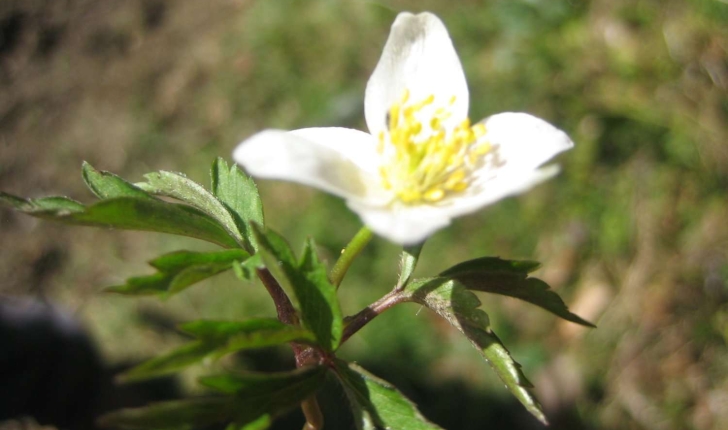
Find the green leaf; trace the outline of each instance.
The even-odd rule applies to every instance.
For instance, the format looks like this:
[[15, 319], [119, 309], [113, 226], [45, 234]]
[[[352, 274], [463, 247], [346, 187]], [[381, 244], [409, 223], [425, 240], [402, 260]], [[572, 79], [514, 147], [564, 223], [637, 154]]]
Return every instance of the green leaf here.
[[245, 243], [243, 236], [231, 214], [222, 202], [203, 187], [180, 173], [161, 171], [144, 175], [148, 182], [135, 184], [148, 193], [174, 198], [188, 204], [202, 211], [219, 222], [228, 233], [239, 243]]
[[543, 423], [547, 423], [546, 418], [539, 403], [531, 390], [532, 386], [523, 373], [520, 366], [513, 358], [490, 327], [489, 319], [486, 313], [479, 309], [480, 301], [475, 295], [455, 280], [444, 278], [433, 278], [412, 281], [405, 290], [411, 300], [423, 305], [432, 310], [445, 319], [464, 334], [492, 367], [512, 394], [525, 406], [527, 410]]
[[270, 415], [266, 414], [248, 423], [244, 424], [231, 423], [225, 430], [264, 430], [269, 428], [272, 424], [272, 418]]
[[456, 280], [470, 290], [499, 294], [517, 298], [543, 308], [562, 318], [575, 323], [595, 328], [593, 324], [570, 312], [568, 308], [558, 294], [552, 290], [545, 282], [537, 278], [528, 277], [528, 273], [539, 267], [538, 263], [530, 261], [510, 261], [492, 257], [485, 257], [458, 264], [443, 272], [439, 276]]
[[534, 261], [524, 260], [504, 260], [497, 257], [484, 257], [466, 261], [458, 264], [442, 272], [439, 276], [448, 276], [459, 273], [465, 273], [474, 271], [479, 272], [488, 271], [486, 272], [503, 273], [526, 274], [533, 272], [540, 267], [540, 263]]
[[126, 382], [142, 380], [161, 376], [176, 372], [191, 365], [201, 361], [215, 350], [216, 345], [201, 341], [196, 341], [185, 344], [169, 353], [158, 356], [132, 368], [117, 377], [120, 382]]
[[362, 368], [354, 364], [339, 361], [336, 365], [336, 372], [353, 407], [357, 428], [364, 429], [373, 429], [375, 424], [382, 427], [390, 429], [425, 430], [442, 429], [423, 417], [414, 404], [393, 386], [387, 382], [371, 374]]
[[133, 368], [121, 375], [119, 379], [123, 381], [141, 380], [173, 373], [198, 362], [208, 357], [217, 358], [227, 354], [241, 350], [263, 348], [293, 342], [299, 342], [312, 343], [315, 339], [312, 333], [304, 328], [287, 325], [273, 319], [252, 319], [244, 321], [223, 321], [201, 320], [183, 324], [180, 328], [184, 331], [194, 336], [198, 339], [186, 344], [163, 355], [155, 357]]
[[234, 266], [233, 268], [238, 279], [242, 281], [250, 281], [255, 278], [257, 269], [264, 267], [260, 254], [256, 253], [246, 260]]
[[249, 333], [264, 330], [286, 330], [293, 327], [283, 323], [276, 319], [270, 318], [262, 318], [240, 321], [197, 320], [181, 324], [179, 329], [197, 338], [203, 339], [214, 340], [225, 338], [242, 333]]
[[313, 240], [307, 241], [304, 250], [301, 261], [297, 262], [293, 253], [283, 238], [271, 230], [263, 231], [260, 226], [253, 224], [253, 228], [258, 240], [260, 254], [266, 266], [280, 284], [294, 294], [298, 302], [304, 326], [310, 329], [315, 335], [320, 345], [330, 351], [335, 350], [340, 344], [343, 328], [343, 318], [336, 294], [336, 290], [329, 280], [326, 268], [318, 259]]
[[63, 215], [67, 215], [77, 212], [81, 212], [85, 209], [84, 205], [68, 198], [58, 196], [33, 199], [23, 199], [0, 191], [0, 202], [17, 210], [28, 214], [40, 217], [51, 216], [52, 214]]
[[[289, 392], [303, 391], [310, 395], [322, 382], [327, 368], [321, 366], [309, 366], [286, 372], [275, 372], [269, 373], [249, 372], [200, 377], [199, 382], [203, 385], [225, 394], [231, 394], [241, 397], [255, 397], [266, 392], [273, 394], [277, 392], [285, 395]], [[308, 396], [304, 395], [301, 400]]]
[[232, 419], [235, 414], [236, 408], [235, 399], [228, 397], [216, 397], [214, 398], [199, 398], [153, 403], [147, 406], [139, 408], [124, 409], [104, 415], [99, 420], [99, 424], [103, 427], [113, 427], [132, 430], [168, 430], [202, 428], [213, 424], [226, 422]]
[[400, 264], [400, 273], [396, 288], [399, 289], [407, 285], [416, 267], [424, 242], [417, 245], [404, 247], [401, 255]]
[[229, 167], [224, 159], [218, 157], [211, 167], [212, 193], [222, 202], [232, 215], [238, 228], [243, 234], [250, 248], [251, 253], [258, 248], [251, 226], [252, 221], [260, 225], [264, 225], [263, 206], [256, 185], [252, 179], [247, 176], [234, 164]]
[[116, 175], [112, 173], [104, 171], [99, 171], [94, 168], [88, 163], [84, 161], [82, 167], [82, 176], [89, 189], [100, 199], [106, 199], [118, 197], [135, 197], [145, 199], [155, 199], [139, 188]]
[[271, 418], [279, 415], [295, 407], [318, 390], [325, 380], [326, 368], [321, 366], [299, 368], [289, 372], [227, 374], [200, 378], [200, 383], [208, 387], [234, 397], [237, 408], [234, 422], [239, 426], [243, 424], [249, 425], [249, 429], [266, 428], [260, 426], [269, 423]]
[[216, 252], [202, 252], [180, 251], [166, 254], [148, 263], [160, 272], [147, 276], [130, 278], [122, 285], [106, 287], [104, 291], [128, 295], [159, 295], [164, 298], [171, 296], [200, 281], [233, 268], [238, 262], [246, 260], [250, 255], [242, 249], [232, 249]]
[[293, 408], [305, 399], [314, 394], [323, 383], [326, 372], [326, 367], [317, 366], [298, 369], [290, 372], [272, 373], [256, 373], [209, 376], [201, 379], [200, 383], [226, 394], [219, 397], [203, 398], [157, 403], [141, 408], [120, 410], [103, 416], [100, 421], [104, 425], [134, 430], [140, 429], [161, 430], [200, 428], [217, 423], [232, 422], [227, 429], [243, 429], [250, 430], [267, 428], [273, 418]]
[[0, 201], [22, 212], [35, 217], [52, 220], [68, 224], [132, 230], [152, 231], [187, 236], [204, 240], [226, 247], [238, 247], [237, 243], [216, 221], [197, 209], [184, 205], [170, 203], [159, 200], [122, 197], [104, 200], [85, 207], [79, 203], [63, 197], [53, 197], [26, 200], [0, 192]]

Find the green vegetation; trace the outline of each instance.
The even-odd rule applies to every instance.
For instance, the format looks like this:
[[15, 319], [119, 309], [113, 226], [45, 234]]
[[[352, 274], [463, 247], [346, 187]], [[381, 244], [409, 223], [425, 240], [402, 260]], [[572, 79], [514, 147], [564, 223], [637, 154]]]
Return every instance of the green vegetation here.
[[[582, 423], [572, 428], [641, 429], [668, 428], [723, 429], [728, 423], [725, 393], [728, 389], [728, 77], [728, 4], [717, 0], [468, 1], [458, 2], [286, 0], [231, 3], [162, 2], [164, 13], [153, 23], [143, 3], [119, 2], [101, 10], [79, 0], [52, 21], [62, 29], [53, 48], [41, 56], [33, 42], [42, 31], [41, 6], [31, 3], [16, 6], [29, 22], [17, 44], [3, 50], [5, 80], [1, 84], [0, 178], [3, 191], [35, 197], [63, 193], [85, 203], [91, 200], [76, 175], [82, 160], [141, 182], [146, 171], [182, 171], [205, 184], [210, 159], [228, 156], [238, 142], [259, 129], [336, 125], [363, 128], [363, 90], [398, 10], [432, 10], [446, 22], [464, 65], [471, 92], [472, 119], [503, 111], [527, 111], [546, 119], [569, 133], [577, 147], [559, 157], [562, 175], [530, 192], [458, 221], [429, 240], [423, 250], [416, 274], [434, 274], [476, 254], [542, 261], [537, 276], [552, 285], [573, 312], [599, 326], [587, 331], [513, 299], [478, 293], [493, 326], [532, 381], [549, 417], [567, 409]], [[125, 279], [144, 272], [144, 262], [161, 253], [181, 249], [212, 251], [195, 241], [170, 236], [112, 232], [33, 222], [0, 208], [0, 241], [18, 244], [16, 250], [3, 249], [0, 270], [7, 294], [42, 294], [74, 310], [96, 336], [108, 361], [139, 359], [186, 344], [180, 335], [151, 328], [142, 316], [153, 312], [174, 321], [272, 316], [275, 310], [259, 284], [244, 285], [229, 271], [162, 302], [153, 296], [140, 302], [98, 292], [100, 287], [123, 284]], [[427, 312], [409, 304], [382, 315], [343, 348], [342, 354], [371, 369], [385, 363], [404, 378], [428, 371], [436, 373], [435, 388], [447, 394], [446, 384], [457, 381], [474, 395], [486, 390], [497, 399], [507, 394], [477, 353]], [[268, 225], [284, 234], [297, 252], [311, 233], [329, 268], [360, 225], [340, 200], [296, 185], [259, 181]], [[340, 288], [344, 315], [351, 314], [388, 291], [396, 280], [397, 247], [375, 237], [356, 261]], [[160, 269], [158, 290], [175, 289], [176, 269]], [[256, 237], [231, 218], [226, 225], [251, 247]], [[197, 234], [213, 239], [224, 236], [199, 217]], [[73, 201], [44, 202], [83, 219]], [[448, 412], [420, 407], [433, 422]], [[385, 375], [380, 375], [410, 396], [407, 387]], [[227, 169], [220, 167], [219, 185], [225, 188]], [[360, 381], [374, 387], [378, 380], [364, 375]], [[143, 192], [138, 187], [99, 192]], [[204, 267], [211, 277], [217, 260]], [[98, 172], [86, 169], [87, 180]]]

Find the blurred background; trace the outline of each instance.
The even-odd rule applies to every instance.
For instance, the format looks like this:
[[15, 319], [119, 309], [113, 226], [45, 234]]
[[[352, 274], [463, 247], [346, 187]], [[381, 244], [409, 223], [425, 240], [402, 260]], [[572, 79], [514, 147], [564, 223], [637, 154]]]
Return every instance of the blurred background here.
[[[463, 62], [471, 92], [470, 116], [475, 120], [501, 111], [525, 111], [549, 120], [572, 137], [577, 147], [559, 157], [562, 175], [534, 190], [461, 219], [428, 240], [417, 274], [429, 276], [465, 259], [488, 255], [541, 261], [544, 267], [536, 273], [562, 295], [573, 311], [599, 325], [597, 330], [583, 329], [527, 304], [484, 294], [480, 296], [497, 332], [531, 380], [556, 429], [728, 429], [728, 4], [723, 0], [619, 0], [363, 1], [305, 0], [186, 2], [167, 0], [3, 0], [0, 4], [0, 189], [29, 197], [63, 194], [88, 203], [93, 200], [79, 176], [82, 160], [136, 182], [153, 170], [177, 170], [208, 184], [208, 167], [216, 156], [227, 157], [239, 141], [260, 129], [336, 125], [363, 129], [363, 93], [397, 12], [431, 10], [445, 21]], [[172, 348], [186, 340], [173, 329], [177, 322], [202, 318], [227, 319], [274, 315], [273, 307], [260, 284], [242, 284], [230, 273], [222, 274], [164, 302], [153, 298], [136, 300], [99, 293], [99, 288], [153, 271], [144, 263], [164, 251], [213, 249], [205, 243], [171, 236], [60, 226], [4, 210], [0, 209], [0, 298], [22, 320], [39, 303], [54, 304], [47, 325], [71, 318], [78, 336], [88, 336], [88, 349], [109, 372]], [[420, 405], [425, 415], [449, 429], [538, 428], [472, 347], [448, 326], [414, 305], [403, 305], [379, 317], [344, 347], [342, 354], [394, 382]], [[317, 239], [322, 257], [332, 262], [360, 224], [337, 198], [296, 185], [260, 181], [268, 225], [284, 234], [296, 250], [308, 234]], [[349, 316], [390, 290], [396, 276], [398, 247], [376, 237], [353, 267], [339, 294]], [[194, 377], [229, 364], [224, 361], [193, 368], [167, 387], [176, 395], [195, 393]], [[271, 351], [264, 360], [254, 356], [237, 358], [245, 366], [279, 357], [283, 368], [291, 363], [286, 351]], [[111, 404], [135, 404], [149, 397], [139, 394]], [[0, 338], [0, 358], [9, 358], [12, 346]], [[346, 406], [340, 395], [328, 410]]]

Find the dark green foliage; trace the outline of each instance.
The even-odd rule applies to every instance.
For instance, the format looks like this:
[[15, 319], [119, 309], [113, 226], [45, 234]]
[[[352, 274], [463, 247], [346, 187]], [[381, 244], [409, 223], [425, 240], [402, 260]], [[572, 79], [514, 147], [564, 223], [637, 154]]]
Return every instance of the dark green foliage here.
[[341, 339], [343, 324], [341, 311], [336, 294], [336, 290], [329, 280], [326, 267], [318, 258], [315, 251], [315, 245], [312, 239], [307, 242], [300, 262], [296, 260], [294, 255], [287, 243], [283, 238], [271, 230], [263, 231], [258, 225], [253, 225], [260, 249], [260, 253], [266, 266], [282, 286], [294, 294], [300, 308], [301, 318], [304, 325], [314, 332], [319, 344], [324, 348], [331, 351], [337, 348]]
[[7, 204], [24, 213], [40, 218], [76, 225], [159, 232], [192, 237], [212, 242], [225, 247], [237, 247], [237, 243], [218, 222], [199, 210], [186, 205], [175, 204], [153, 199], [130, 197], [121, 197], [103, 200], [87, 207], [64, 197], [52, 197], [37, 199], [23, 199], [4, 193], [0, 193], [0, 202]]
[[440, 274], [443, 278], [456, 280], [465, 287], [472, 290], [505, 295], [523, 300], [543, 308], [568, 321], [587, 326], [594, 327], [594, 325], [569, 311], [562, 299], [546, 283], [539, 279], [528, 277], [528, 273], [538, 268], [539, 263], [530, 261], [509, 261], [494, 257], [484, 257], [461, 263], [450, 268]]
[[273, 319], [254, 319], [242, 321], [216, 321], [204, 320], [187, 323], [181, 326], [182, 330], [195, 336], [196, 340], [165, 354], [153, 358], [139, 365], [124, 373], [120, 379], [126, 381], [146, 379], [176, 372], [209, 356], [218, 357], [240, 350], [262, 348], [293, 342], [314, 342], [313, 334], [303, 328], [287, 325]]
[[158, 295], [165, 298], [177, 293], [198, 282], [230, 269], [242, 262], [246, 261], [250, 257], [248, 253], [240, 248], [222, 251], [202, 253], [187, 251], [179, 251], [164, 255], [148, 263], [159, 271], [155, 274], [146, 276], [129, 278], [124, 285], [106, 287], [105, 291], [128, 295]]

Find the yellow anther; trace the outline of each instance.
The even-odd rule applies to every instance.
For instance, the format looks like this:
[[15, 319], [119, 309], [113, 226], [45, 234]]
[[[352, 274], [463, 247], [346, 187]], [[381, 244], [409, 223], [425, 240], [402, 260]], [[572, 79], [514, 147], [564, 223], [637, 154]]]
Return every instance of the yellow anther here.
[[[492, 149], [489, 144], [477, 141], [485, 134], [485, 127], [482, 123], [471, 126], [469, 119], [462, 120], [453, 127], [444, 123], [452, 116], [451, 107], [457, 98], [451, 97], [448, 106], [436, 105], [432, 109], [424, 110], [425, 107], [436, 102], [433, 94], [422, 100], [409, 103], [410, 91], [405, 91], [400, 99], [392, 105], [388, 113], [389, 130], [380, 133], [377, 150], [385, 158], [379, 171], [384, 189], [392, 191], [405, 204], [416, 204], [424, 202], [436, 203], [446, 198], [451, 194], [461, 192], [469, 186], [468, 178], [477, 164], [477, 160]], [[386, 144], [391, 145], [392, 151], [386, 151]], [[423, 124], [430, 125], [426, 129]]]
[[478, 155], [484, 155], [490, 152], [492, 148], [492, 145], [488, 142], [484, 142], [477, 145], [473, 148], [473, 153], [477, 154]]
[[438, 188], [435, 188], [428, 191], [424, 194], [424, 197], [427, 201], [434, 202], [441, 200], [445, 195], [445, 193], [442, 189]]

